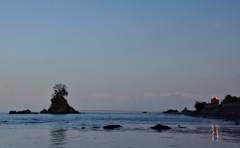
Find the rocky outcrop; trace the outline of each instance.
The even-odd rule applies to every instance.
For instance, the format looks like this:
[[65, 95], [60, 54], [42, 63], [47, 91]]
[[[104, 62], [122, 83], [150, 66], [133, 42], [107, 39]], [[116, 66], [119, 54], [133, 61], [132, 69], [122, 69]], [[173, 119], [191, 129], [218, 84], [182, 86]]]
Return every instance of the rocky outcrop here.
[[8, 112], [10, 113], [8, 114], [17, 114], [17, 111], [13, 110]]
[[[51, 105], [47, 112], [47, 113], [54, 114], [67, 114], [80, 113], [74, 109], [74, 108], [69, 105], [67, 101], [64, 97], [60, 95], [56, 95], [55, 98], [54, 96], [52, 100], [51, 98]], [[43, 111], [46, 113], [44, 110]]]
[[39, 112], [42, 114], [47, 114], [49, 112], [45, 109], [44, 108], [43, 110]]
[[120, 125], [109, 125], [105, 126], [102, 128], [112, 130], [113, 129], [122, 128], [122, 126]]
[[25, 110], [21, 111], [18, 111], [17, 114], [29, 114], [33, 113], [29, 110]]
[[165, 130], [172, 129], [168, 126], [167, 126], [160, 124], [158, 124], [152, 127], [151, 128], [155, 130]]
[[31, 111], [27, 109], [28, 110], [17, 111], [13, 110], [8, 113], [10, 114], [33, 114], [33, 112], [31, 112]]
[[186, 108], [186, 107], [181, 111], [183, 113], [192, 112]]
[[177, 110], [170, 109], [166, 111], [163, 111], [163, 113], [179, 113], [179, 111]]

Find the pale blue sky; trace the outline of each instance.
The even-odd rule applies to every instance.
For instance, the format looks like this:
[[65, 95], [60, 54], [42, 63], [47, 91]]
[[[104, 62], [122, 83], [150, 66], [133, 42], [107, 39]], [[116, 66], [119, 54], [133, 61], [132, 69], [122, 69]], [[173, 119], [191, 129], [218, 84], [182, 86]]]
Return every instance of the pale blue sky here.
[[164, 110], [172, 108], [181, 110], [185, 107], [193, 109], [195, 101], [208, 101], [213, 95], [222, 99], [228, 94], [240, 96], [240, 70], [239, 66], [240, 60], [240, 0], [180, 0], [176, 1], [162, 0], [84, 0], [44, 0], [40, 1], [24, 0], [0, 0], [0, 95], [0, 111], [29, 109], [35, 111], [39, 111], [44, 108], [49, 108], [52, 91], [52, 87], [58, 83], [64, 83], [68, 88], [69, 94], [68, 101], [75, 109], [90, 110], [96, 109], [109, 110], [113, 109], [124, 110]]

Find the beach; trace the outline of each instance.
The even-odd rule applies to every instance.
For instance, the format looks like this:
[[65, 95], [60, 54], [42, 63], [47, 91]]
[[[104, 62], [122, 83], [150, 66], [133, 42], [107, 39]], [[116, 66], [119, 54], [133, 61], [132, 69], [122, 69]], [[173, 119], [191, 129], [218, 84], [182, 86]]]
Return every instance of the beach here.
[[191, 133], [187, 131], [187, 130], [183, 132], [179, 131], [167, 131], [161, 132], [140, 130], [136, 131], [126, 130], [109, 131], [79, 130], [56, 129], [50, 130], [37, 130], [31, 129], [29, 130], [7, 130], [1, 131], [0, 147], [5, 148], [11, 148], [22, 147], [29, 148], [34, 147], [38, 148], [42, 147], [57, 148], [55, 147], [62, 148], [68, 147], [73, 148], [81, 147], [86, 148], [103, 148], [109, 147], [142, 148], [151, 147], [153, 148], [162, 147], [215, 147], [224, 148], [228, 146], [235, 147], [239, 147], [239, 141], [236, 139], [227, 136], [223, 133], [219, 133], [219, 135], [213, 135], [209, 132], [196, 131], [195, 133]]

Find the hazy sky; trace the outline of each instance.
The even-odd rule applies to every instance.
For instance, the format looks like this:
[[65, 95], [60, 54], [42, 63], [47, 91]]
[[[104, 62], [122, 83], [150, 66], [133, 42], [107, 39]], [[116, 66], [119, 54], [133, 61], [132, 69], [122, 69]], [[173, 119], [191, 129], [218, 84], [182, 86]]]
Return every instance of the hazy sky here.
[[173, 108], [181, 110], [185, 107], [193, 109], [195, 101], [208, 101], [211, 97], [216, 96], [222, 99], [228, 94], [240, 96], [240, 0], [234, 0], [118, 0], [43, 0], [39, 1], [27, 0], [0, 0], [0, 111], [18, 110], [29, 109], [33, 111], [39, 111], [50, 106], [50, 100], [53, 93], [52, 87], [58, 83], [64, 83], [68, 88], [69, 95], [67, 98], [69, 102], [75, 109], [86, 110], [149, 110], [159, 111]]

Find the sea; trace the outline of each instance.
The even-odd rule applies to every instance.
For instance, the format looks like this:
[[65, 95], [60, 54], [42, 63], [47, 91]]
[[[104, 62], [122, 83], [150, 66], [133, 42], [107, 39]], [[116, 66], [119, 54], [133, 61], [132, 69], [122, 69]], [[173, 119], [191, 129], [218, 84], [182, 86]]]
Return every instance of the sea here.
[[[16, 114], [0, 113], [0, 148], [82, 148], [143, 148], [176, 147], [201, 147], [210, 148], [214, 147], [223, 148], [227, 147], [234, 148], [240, 147], [240, 125], [237, 125], [235, 122], [216, 119], [201, 118], [175, 114], [164, 114], [160, 112], [149, 112], [145, 113], [138, 111], [82, 111], [84, 114]], [[168, 125], [172, 129], [159, 131], [149, 128], [157, 124]], [[102, 127], [113, 124], [117, 124], [122, 126], [122, 128], [111, 130], [107, 130]]]

